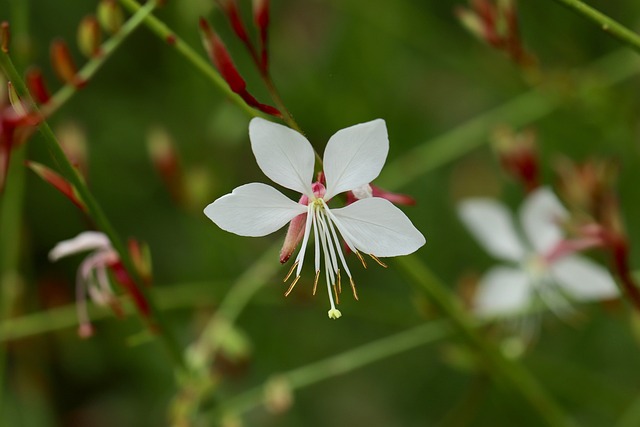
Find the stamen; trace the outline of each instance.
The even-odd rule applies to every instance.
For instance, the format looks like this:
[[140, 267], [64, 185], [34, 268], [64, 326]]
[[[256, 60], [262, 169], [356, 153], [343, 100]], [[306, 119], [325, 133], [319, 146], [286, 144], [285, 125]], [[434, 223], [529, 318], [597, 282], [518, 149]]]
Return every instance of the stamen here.
[[[351, 277], [351, 274], [342, 251], [342, 246], [338, 238], [332, 219], [331, 221], [331, 216], [328, 215], [331, 212], [327, 212], [327, 208], [326, 207], [325, 212], [326, 216], [327, 215], [327, 219], [335, 247], [343, 267], [349, 277]], [[337, 270], [337, 263], [336, 268]], [[346, 243], [346, 238], [345, 241]]]
[[359, 300], [357, 293], [355, 284], [352, 278], [350, 278], [350, 282], [353, 293], [355, 300]]
[[305, 231], [300, 250], [296, 258], [299, 263], [296, 275], [300, 275], [303, 266], [305, 253], [306, 253], [307, 245], [312, 225], [312, 214], [311, 205], [309, 205], [307, 211], [307, 220], [305, 226]]
[[288, 289], [285, 293], [285, 297], [289, 297], [288, 296], [291, 292], [299, 280], [301, 276], [296, 276], [296, 277], [291, 284]]
[[340, 293], [342, 292], [341, 285], [341, 278], [340, 271], [338, 268], [337, 273], [337, 280], [338, 292]]
[[296, 260], [283, 280], [283, 283], [286, 283], [292, 274], [299, 263], [299, 260]]
[[389, 267], [374, 255], [372, 254], [368, 254], [369, 256], [381, 266], [384, 268], [385, 268]]
[[367, 268], [367, 265], [364, 259], [361, 254], [357, 251], [355, 251], [356, 256], [358, 257], [362, 264], [365, 269]]
[[317, 270], [315, 275], [313, 289], [313, 295], [315, 296], [317, 288], [317, 285], [319, 280], [320, 270]]
[[333, 288], [336, 301], [336, 305], [337, 304], [341, 303], [339, 302], [339, 298], [337, 288], [335, 283], [333, 286]]

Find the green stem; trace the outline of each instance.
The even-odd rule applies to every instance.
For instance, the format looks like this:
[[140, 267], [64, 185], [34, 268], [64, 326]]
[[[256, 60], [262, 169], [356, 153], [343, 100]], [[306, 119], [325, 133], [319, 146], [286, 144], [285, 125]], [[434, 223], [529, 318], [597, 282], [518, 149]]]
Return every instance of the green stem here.
[[[351, 372], [359, 368], [418, 347], [424, 345], [435, 342], [450, 335], [450, 323], [443, 321], [434, 321], [370, 343], [352, 349], [332, 357], [274, 376], [279, 381], [283, 381], [291, 391], [317, 383], [327, 379]], [[218, 419], [227, 414], [239, 414], [259, 406], [264, 402], [266, 389], [270, 383], [268, 382], [249, 390], [234, 398], [229, 399], [213, 410], [209, 415]]]
[[486, 342], [476, 329], [473, 319], [458, 303], [440, 280], [414, 254], [394, 259], [396, 263], [411, 281], [425, 291], [435, 305], [453, 322], [465, 338], [482, 354], [492, 371], [496, 372], [522, 394], [525, 399], [534, 407], [550, 426], [569, 426], [574, 425], [565, 415], [559, 406], [553, 401], [530, 373], [519, 364], [507, 358], [491, 344]]
[[[153, 33], [173, 47], [191, 64], [213, 83], [222, 93], [251, 117], [262, 116], [259, 112], [248, 106], [238, 95], [231, 91], [228, 85], [218, 72], [213, 68], [209, 62], [200, 55], [189, 45], [164, 23], [153, 15], [149, 15], [144, 18], [144, 23]], [[131, 12], [135, 13], [143, 7], [139, 3], [134, 0], [119, 0], [122, 5]]]
[[[505, 124], [515, 127], [525, 126], [548, 115], [561, 106], [565, 99], [556, 90], [537, 87], [497, 107], [479, 115], [432, 139], [415, 147], [387, 164], [379, 181], [380, 185], [390, 190], [398, 189], [412, 182], [426, 173], [444, 165], [466, 154], [488, 142], [488, 136], [498, 125]], [[625, 51], [617, 51], [601, 58], [589, 66], [583, 74], [591, 78], [597, 75], [599, 85], [606, 87], [617, 84], [639, 73], [640, 63], [635, 55], [631, 55]]]
[[[90, 59], [77, 73], [78, 80], [84, 82], [88, 82], [128, 37], [135, 30], [141, 25], [145, 18], [151, 14], [157, 6], [157, 0], [148, 1], [143, 7], [142, 7], [123, 24], [119, 31], [112, 36], [101, 45], [100, 54]], [[79, 89], [76, 85], [67, 83], [53, 95], [47, 104], [43, 105], [40, 112], [47, 118], [56, 111], [70, 99]]]
[[613, 37], [619, 40], [640, 54], [640, 35], [630, 30], [616, 21], [594, 8], [579, 0], [554, 0], [557, 2], [575, 11], [596, 24], [604, 31]]
[[[167, 348], [170, 355], [177, 366], [184, 368], [185, 366], [183, 355], [179, 345], [170, 331], [164, 319], [151, 298], [149, 291], [143, 283], [126, 247], [107, 218], [104, 212], [86, 185], [79, 173], [73, 166], [62, 149], [49, 125], [43, 120], [39, 127], [40, 131], [53, 159], [58, 165], [62, 174], [76, 189], [87, 208], [87, 213], [110, 239], [113, 247], [118, 253], [122, 263], [139, 290], [149, 304], [149, 320], [152, 327], [158, 329], [160, 338]], [[37, 113], [37, 108], [30, 96], [23, 81], [8, 55], [0, 51], [0, 65], [14, 85], [20, 96], [32, 105], [32, 110]], [[155, 2], [151, 1], [135, 15], [137, 23], [143, 22], [139, 18], [150, 13], [155, 6]]]

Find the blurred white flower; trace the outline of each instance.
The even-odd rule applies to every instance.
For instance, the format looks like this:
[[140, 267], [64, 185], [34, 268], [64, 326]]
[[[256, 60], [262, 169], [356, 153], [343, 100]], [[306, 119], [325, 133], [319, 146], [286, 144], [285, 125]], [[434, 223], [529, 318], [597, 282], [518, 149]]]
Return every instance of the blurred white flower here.
[[519, 312], [530, 306], [537, 298], [558, 314], [570, 308], [568, 299], [579, 301], [590, 301], [617, 298], [619, 292], [612, 276], [607, 270], [587, 258], [576, 255], [577, 251], [590, 246], [588, 242], [584, 244], [565, 239], [561, 224], [569, 215], [550, 188], [543, 187], [532, 192], [523, 203], [519, 213], [520, 224], [526, 241], [514, 226], [512, 215], [504, 205], [491, 199], [471, 199], [461, 202], [457, 208], [460, 218], [474, 236], [490, 255], [510, 264], [491, 268], [481, 279], [475, 299], [475, 311], [482, 316], [502, 316]]
[[361, 258], [360, 252], [371, 255], [374, 259], [408, 254], [415, 251], [425, 243], [425, 239], [401, 210], [384, 198], [368, 197], [342, 208], [329, 209], [327, 202], [335, 195], [363, 187], [375, 179], [383, 167], [388, 151], [388, 139], [385, 122], [380, 119], [350, 127], [339, 131], [331, 137], [326, 147], [323, 161], [326, 187], [319, 182], [313, 183], [315, 155], [312, 146], [304, 136], [289, 128], [255, 117], [250, 123], [249, 130], [252, 149], [261, 170], [274, 182], [302, 194], [301, 204], [294, 202], [272, 187], [261, 183], [252, 183], [241, 186], [206, 207], [204, 213], [222, 229], [243, 236], [257, 237], [273, 233], [301, 214], [306, 215], [302, 245], [290, 272], [285, 280], [296, 270], [296, 275], [286, 294], [290, 292], [300, 277], [307, 245], [312, 229], [314, 236], [315, 260], [314, 293], [320, 274], [322, 254], [324, 258], [326, 280], [331, 308], [328, 313], [330, 318], [337, 319], [342, 315], [335, 306], [332, 290], [337, 298], [341, 288], [340, 277], [340, 264], [347, 275], [356, 298], [355, 285], [343, 253], [339, 235], [353, 252]]
[[49, 253], [49, 259], [54, 262], [64, 257], [87, 251], [92, 251], [81, 263], [77, 273], [76, 286], [76, 307], [80, 324], [78, 332], [81, 337], [86, 338], [93, 334], [93, 328], [89, 320], [86, 304], [86, 292], [96, 304], [103, 306], [110, 306], [116, 310], [117, 301], [112, 289], [107, 270], [112, 265], [119, 261], [118, 253], [112, 248], [110, 241], [106, 235], [100, 232], [86, 231], [71, 239], [59, 242]]

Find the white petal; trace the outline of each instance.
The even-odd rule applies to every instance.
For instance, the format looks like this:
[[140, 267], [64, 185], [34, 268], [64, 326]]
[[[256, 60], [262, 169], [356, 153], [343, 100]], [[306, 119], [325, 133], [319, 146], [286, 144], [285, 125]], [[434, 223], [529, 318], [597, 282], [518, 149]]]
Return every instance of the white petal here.
[[327, 192], [324, 200], [328, 200], [337, 194], [368, 184], [378, 176], [385, 162], [388, 153], [389, 145], [387, 130], [384, 120], [379, 119], [356, 125], [340, 130], [331, 137], [325, 149], [323, 161]]
[[492, 256], [509, 261], [519, 261], [523, 259], [526, 251], [522, 242], [515, 230], [511, 214], [503, 204], [490, 199], [469, 199], [458, 204], [458, 216], [478, 241]]
[[49, 253], [49, 259], [52, 261], [56, 261], [63, 257], [86, 251], [100, 249], [111, 249], [110, 239], [103, 233], [94, 231], [86, 231], [79, 234], [74, 238], [59, 242]]
[[606, 269], [586, 258], [574, 255], [564, 257], [553, 263], [551, 267], [552, 274], [559, 285], [573, 298], [580, 301], [587, 301], [613, 299], [619, 296], [619, 290], [612, 276]]
[[520, 311], [526, 307], [530, 300], [530, 296], [531, 288], [526, 273], [521, 270], [505, 267], [494, 267], [485, 274], [479, 283], [474, 302], [474, 309], [477, 314], [484, 316], [493, 316], [504, 315]]
[[404, 213], [390, 202], [381, 198], [373, 197], [360, 200], [346, 207], [330, 210], [337, 219], [336, 224], [340, 232], [346, 231], [357, 249], [365, 253], [381, 257], [387, 257], [405, 255], [413, 252], [425, 244], [425, 238], [414, 226]]
[[232, 193], [223, 196], [207, 206], [204, 210], [204, 214], [208, 217], [222, 229], [242, 236], [257, 237], [266, 235], [276, 231], [292, 220], [296, 216], [307, 211], [306, 207], [289, 199], [273, 187], [260, 183], [251, 183], [235, 188]]
[[535, 250], [540, 254], [544, 254], [551, 249], [562, 240], [564, 234], [559, 224], [569, 215], [555, 194], [547, 187], [543, 187], [538, 189], [529, 195], [523, 204], [520, 211], [520, 219], [526, 236], [532, 244]]
[[312, 196], [311, 184], [313, 179], [315, 156], [312, 146], [303, 135], [287, 127], [259, 118], [253, 118], [249, 126], [249, 133], [252, 149], [260, 168], [264, 174], [276, 183], [285, 187], [299, 192], [308, 196]]

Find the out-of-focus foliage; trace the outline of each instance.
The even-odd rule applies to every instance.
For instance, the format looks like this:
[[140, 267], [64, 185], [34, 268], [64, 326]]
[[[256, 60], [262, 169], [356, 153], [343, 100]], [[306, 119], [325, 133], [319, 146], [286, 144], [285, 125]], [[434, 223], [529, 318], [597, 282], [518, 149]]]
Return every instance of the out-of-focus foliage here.
[[[147, 242], [152, 252], [155, 288], [207, 281], [212, 285], [198, 288], [204, 302], [169, 312], [168, 320], [184, 346], [193, 341], [231, 283], [272, 245], [283, 240], [285, 231], [260, 239], [241, 238], [218, 229], [200, 212], [206, 204], [244, 182], [267, 182], [256, 165], [248, 142], [248, 117], [221, 96], [216, 89], [167, 45], [141, 27], [83, 90], [50, 120], [55, 129], [71, 121], [78, 123], [88, 138], [89, 185], [120, 233]], [[532, 88], [512, 63], [468, 35], [456, 20], [452, 10], [463, 1], [282, 0], [272, 2], [271, 49], [272, 75], [287, 105], [319, 152], [336, 129], [380, 117], [386, 120], [391, 142], [389, 162], [416, 146]], [[96, 322], [96, 337], [80, 341], [73, 328], [10, 342], [0, 424], [8, 426], [164, 426], [168, 404], [175, 391], [171, 364], [159, 342], [137, 339], [142, 326], [132, 317], [120, 321], [112, 317]], [[259, 408], [244, 418], [250, 426], [308, 426], [541, 425], [535, 413], [508, 387], [495, 387], [485, 375], [461, 369], [449, 343], [426, 346], [294, 392], [294, 404], [287, 412], [274, 416]], [[591, 24], [548, 0], [520, 1], [520, 15], [524, 41], [537, 56], [555, 91], [567, 91], [567, 99], [559, 109], [536, 123], [545, 181], [553, 185], [552, 161], [560, 154], [579, 160], [592, 156], [618, 159], [621, 166], [619, 194], [633, 249], [640, 247], [640, 197], [636, 187], [640, 178], [638, 78], [612, 87], [601, 87], [595, 75], [587, 86], [575, 86], [581, 71], [597, 58], [621, 47]], [[251, 359], [231, 373], [215, 398], [230, 397], [272, 376], [415, 325], [432, 315], [425, 298], [391, 267], [387, 270], [372, 265], [366, 271], [353, 263], [358, 278], [360, 302], [343, 295], [340, 321], [327, 320], [324, 296], [311, 298], [312, 276], [304, 277], [286, 300], [280, 275], [272, 276], [237, 322], [250, 344]], [[640, 370], [635, 360], [639, 344], [631, 331], [629, 307], [621, 305], [580, 307], [585, 317], [567, 323], [551, 315], [543, 317], [537, 338], [521, 361], [581, 426], [610, 425], [636, 397]], [[487, 145], [398, 189], [415, 197], [417, 206], [402, 208], [428, 239], [417, 255], [454, 289], [463, 277], [480, 274], [493, 263], [455, 218], [455, 202], [463, 197], [482, 195], [502, 197], [512, 206], [518, 206], [523, 194], [503, 173]], [[74, 302], [74, 275], [80, 257], [51, 265], [46, 254], [55, 243], [88, 228], [87, 222], [72, 205], [32, 173], [27, 174], [21, 270], [23, 278], [15, 316]], [[22, 64], [39, 64], [53, 87], [54, 75], [49, 66], [48, 45], [57, 36], [74, 41], [77, 23], [96, 6], [87, 0], [28, 1], [28, 39], [14, 40]], [[223, 37], [255, 96], [269, 98], [240, 43], [236, 42], [220, 13], [206, 0], [170, 1], [156, 14], [201, 53], [197, 17], [208, 16]], [[183, 167], [200, 190], [186, 206], [178, 206], [154, 170], [146, 149], [148, 130], [161, 125], [174, 139]], [[640, 17], [639, 2], [592, 2], [633, 27]], [[38, 134], [28, 144], [28, 159], [52, 165]], [[16, 1], [0, 0], [0, 20], [12, 19]], [[632, 265], [640, 266], [640, 251], [632, 250]], [[238, 0], [244, 11], [250, 11], [250, 1]]]

